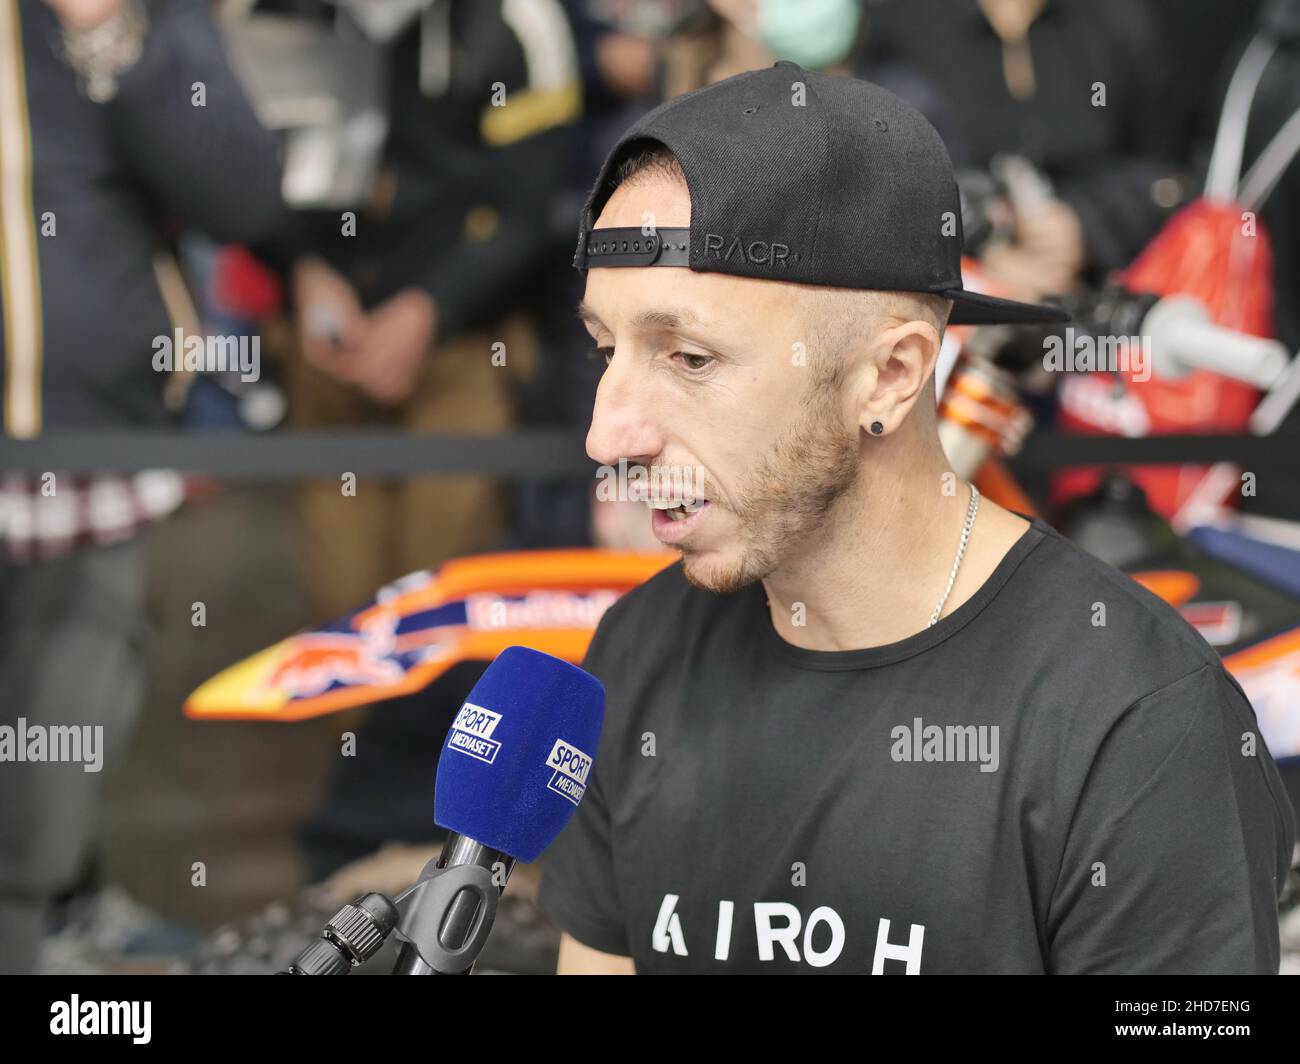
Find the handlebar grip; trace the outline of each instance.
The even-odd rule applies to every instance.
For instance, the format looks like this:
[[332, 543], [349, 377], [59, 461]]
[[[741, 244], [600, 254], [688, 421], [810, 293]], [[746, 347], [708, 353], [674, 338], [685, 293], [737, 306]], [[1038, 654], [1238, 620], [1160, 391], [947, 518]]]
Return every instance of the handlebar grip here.
[[1141, 332], [1149, 337], [1156, 371], [1163, 376], [1177, 379], [1194, 369], [1206, 369], [1263, 389], [1268, 389], [1287, 367], [1290, 353], [1280, 342], [1238, 332], [1212, 323], [1205, 309], [1197, 300], [1186, 297], [1173, 297], [1160, 300], [1149, 310], [1142, 323]]

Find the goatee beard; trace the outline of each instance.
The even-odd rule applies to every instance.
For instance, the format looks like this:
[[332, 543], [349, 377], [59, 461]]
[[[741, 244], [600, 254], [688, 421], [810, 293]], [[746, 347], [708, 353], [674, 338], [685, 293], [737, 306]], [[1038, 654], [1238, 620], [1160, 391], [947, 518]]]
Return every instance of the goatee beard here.
[[692, 586], [718, 594], [732, 594], [772, 574], [791, 556], [805, 550], [828, 525], [838, 502], [850, 491], [861, 473], [860, 434], [827, 427], [835, 425], [832, 402], [809, 408], [805, 416], [762, 459], [748, 480], [758, 488], [742, 493], [732, 513], [740, 525], [745, 539], [739, 558], [720, 572], [692, 570], [692, 552], [683, 549], [682, 572]]

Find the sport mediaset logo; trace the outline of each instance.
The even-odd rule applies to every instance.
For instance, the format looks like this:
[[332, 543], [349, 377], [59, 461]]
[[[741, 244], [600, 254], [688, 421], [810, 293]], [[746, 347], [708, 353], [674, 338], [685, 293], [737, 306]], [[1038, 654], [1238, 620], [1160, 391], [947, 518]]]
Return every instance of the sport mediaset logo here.
[[555, 769], [546, 787], [572, 802], [575, 807], [579, 804], [585, 792], [585, 787], [592, 763], [592, 757], [561, 740], [557, 739], [547, 760], [546, 765]]
[[501, 719], [500, 713], [466, 702], [456, 716], [448, 740], [448, 747], [489, 764], [493, 762], [502, 744], [490, 738]]

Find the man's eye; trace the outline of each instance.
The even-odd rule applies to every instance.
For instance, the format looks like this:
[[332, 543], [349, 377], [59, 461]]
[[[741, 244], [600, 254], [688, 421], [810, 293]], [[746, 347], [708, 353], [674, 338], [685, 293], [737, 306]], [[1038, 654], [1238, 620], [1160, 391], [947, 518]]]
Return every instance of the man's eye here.
[[689, 370], [696, 373], [709, 369], [715, 361], [714, 357], [688, 352], [675, 352], [673, 357], [679, 359], [684, 366]]
[[597, 347], [591, 350], [588, 356], [590, 360], [602, 359], [607, 366], [611, 360], [614, 352], [613, 347], [604, 346], [606, 347]]

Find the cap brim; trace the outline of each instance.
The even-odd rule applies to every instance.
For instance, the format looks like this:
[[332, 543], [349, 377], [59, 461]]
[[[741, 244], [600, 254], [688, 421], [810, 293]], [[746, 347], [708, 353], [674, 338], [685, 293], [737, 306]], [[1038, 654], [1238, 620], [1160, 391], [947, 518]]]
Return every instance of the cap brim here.
[[1062, 308], [1046, 304], [1035, 304], [993, 297], [961, 289], [948, 289], [941, 294], [954, 302], [948, 321], [954, 325], [980, 325], [1034, 323], [1062, 323], [1070, 320], [1069, 314]]

